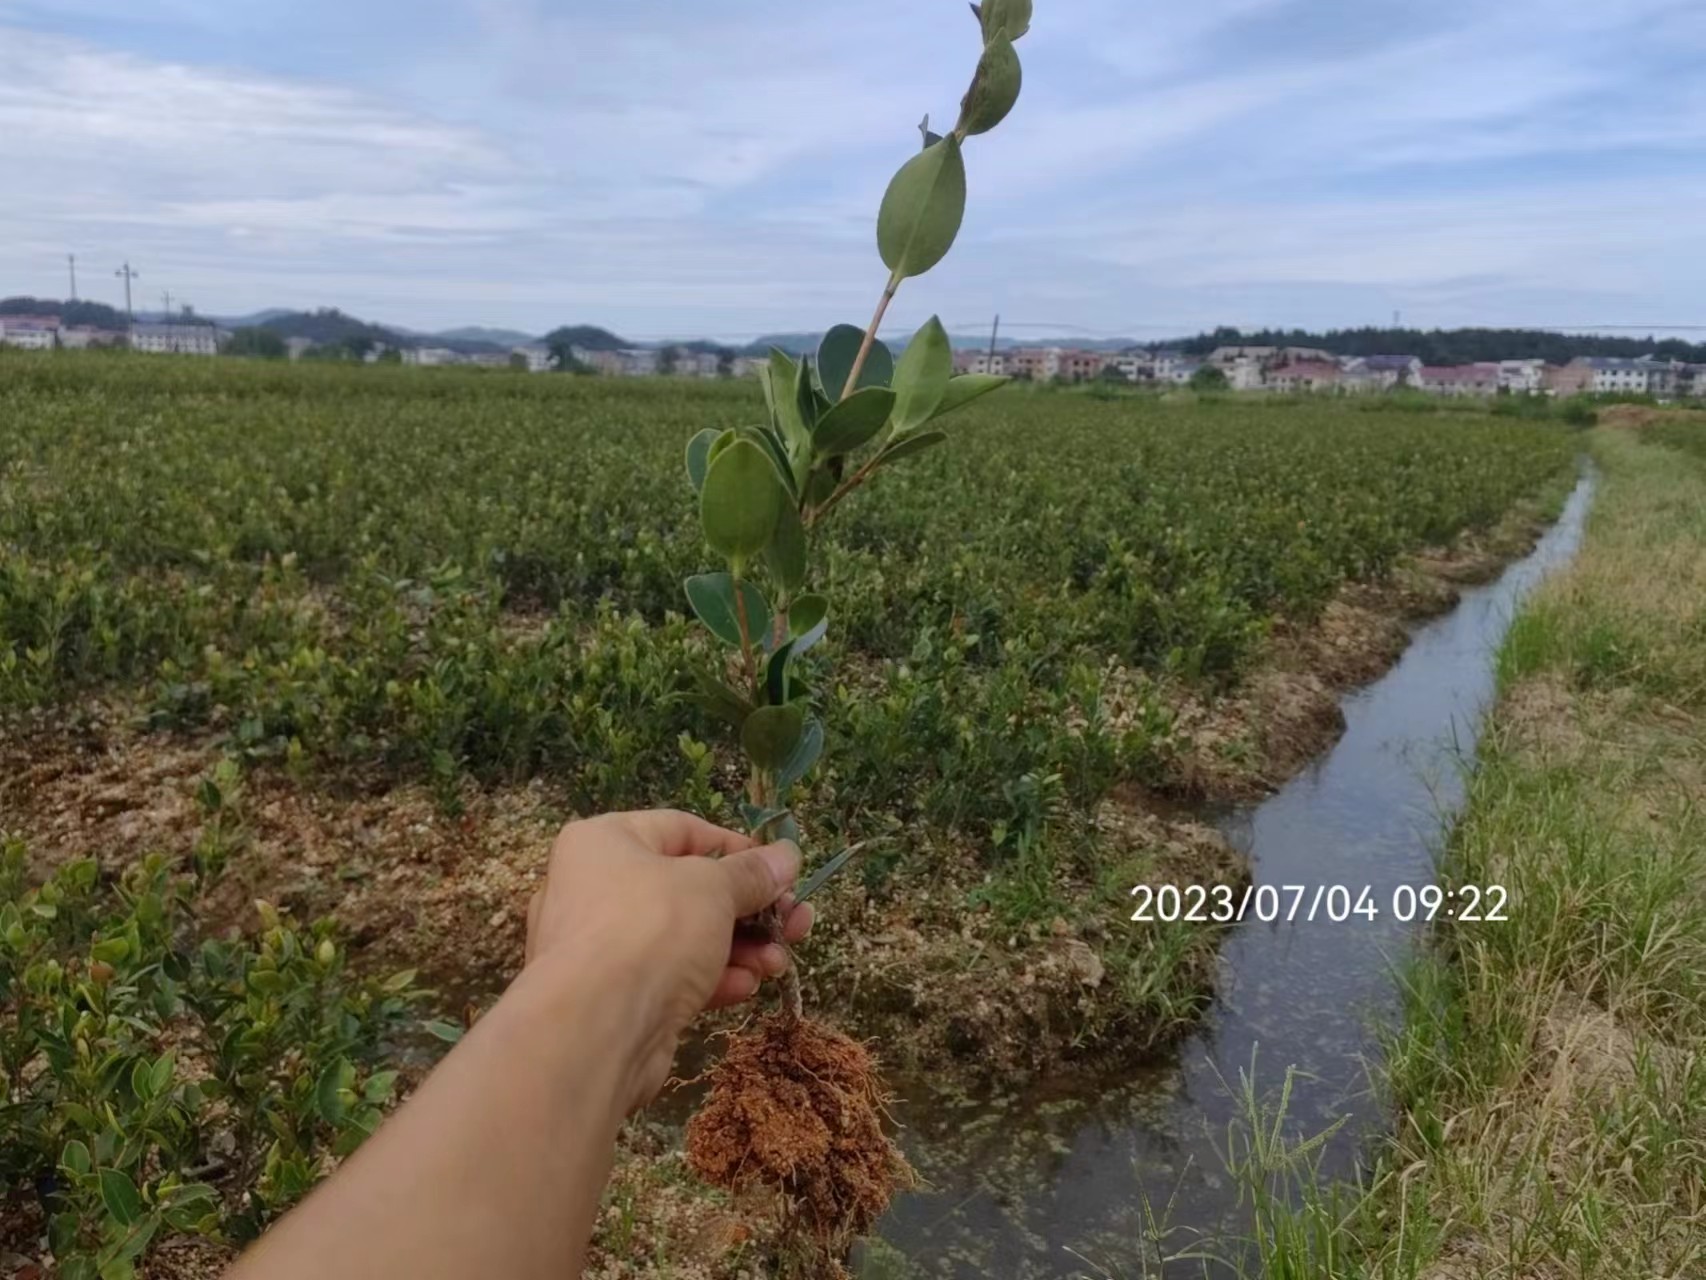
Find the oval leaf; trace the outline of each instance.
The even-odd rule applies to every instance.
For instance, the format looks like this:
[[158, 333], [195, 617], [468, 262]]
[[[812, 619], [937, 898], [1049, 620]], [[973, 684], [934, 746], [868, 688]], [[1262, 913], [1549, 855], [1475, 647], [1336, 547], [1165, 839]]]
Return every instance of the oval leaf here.
[[814, 434], [814, 446], [819, 456], [832, 457], [851, 452], [873, 439], [887, 422], [896, 402], [896, 393], [882, 388], [867, 388], [841, 401], [820, 421]]
[[948, 334], [937, 317], [932, 317], [914, 336], [902, 356], [896, 369], [894, 386], [896, 401], [892, 415], [894, 436], [902, 436], [922, 426], [934, 416], [953, 376], [953, 354]]
[[765, 385], [773, 418], [785, 441], [802, 443], [809, 440], [810, 432], [807, 419], [803, 415], [799, 385], [806, 372], [803, 360], [798, 362], [778, 348], [772, 348], [769, 354], [768, 374]]
[[979, 14], [985, 37], [986, 44], [1003, 33], [1011, 41], [1017, 41], [1028, 32], [1033, 14], [1033, 0], [984, 0]]
[[[742, 642], [739, 616], [736, 611], [736, 581], [728, 572], [693, 576], [684, 582], [685, 593], [696, 616], [718, 639], [738, 648]], [[771, 618], [770, 606], [759, 589], [750, 582], [740, 581], [739, 596], [746, 622], [748, 641], [755, 643], [764, 637]]]
[[772, 771], [782, 768], [789, 760], [802, 736], [805, 720], [804, 708], [797, 704], [762, 707], [752, 712], [742, 727], [742, 745], [749, 759], [761, 769]]
[[1003, 121], [1017, 102], [1022, 86], [1022, 70], [1020, 61], [1011, 41], [1006, 35], [997, 35], [987, 46], [980, 60], [970, 88], [962, 101], [961, 126], [969, 136], [987, 133]]
[[99, 1172], [99, 1185], [103, 1204], [109, 1217], [119, 1225], [127, 1228], [133, 1225], [141, 1215], [142, 1207], [140, 1198], [136, 1188], [129, 1176], [119, 1170], [103, 1168]]
[[952, 378], [935, 413], [935, 418], [940, 418], [974, 400], [1007, 384], [1011, 379], [1003, 376], [984, 374], [968, 374]]
[[766, 552], [767, 561], [778, 583], [786, 594], [796, 591], [805, 583], [808, 567], [806, 535], [797, 510], [792, 502], [783, 505], [772, 540]]
[[64, 1146], [60, 1161], [61, 1165], [75, 1175], [84, 1177], [92, 1170], [93, 1164], [88, 1148], [81, 1140], [71, 1139]]
[[688, 443], [686, 449], [686, 469], [691, 485], [696, 493], [702, 490], [705, 476], [709, 466], [711, 449], [720, 434], [718, 430], [708, 428], [697, 433]]
[[738, 567], [763, 550], [771, 540], [785, 498], [774, 464], [761, 447], [748, 439], [736, 439], [712, 460], [701, 496], [701, 516], [707, 543]]
[[888, 465], [941, 443], [948, 438], [947, 433], [937, 430], [932, 430], [915, 434], [897, 441], [879, 454], [879, 462], [883, 465]]
[[799, 781], [813, 768], [821, 757], [824, 745], [824, 730], [820, 721], [813, 719], [806, 722], [799, 740], [787, 761], [778, 771], [778, 793], [782, 793]]
[[958, 138], [950, 136], [910, 158], [892, 178], [879, 212], [877, 235], [880, 255], [897, 280], [926, 273], [947, 254], [960, 228], [966, 201], [966, 174]]
[[[816, 366], [821, 389], [832, 403], [841, 399], [864, 338], [865, 330], [856, 326], [844, 324], [832, 327], [824, 336], [817, 351]], [[854, 390], [891, 385], [895, 369], [894, 359], [888, 347], [879, 339], [874, 341]]]
[[790, 633], [795, 636], [803, 635], [824, 623], [828, 615], [829, 607], [827, 599], [818, 593], [802, 595], [792, 603], [789, 614]]

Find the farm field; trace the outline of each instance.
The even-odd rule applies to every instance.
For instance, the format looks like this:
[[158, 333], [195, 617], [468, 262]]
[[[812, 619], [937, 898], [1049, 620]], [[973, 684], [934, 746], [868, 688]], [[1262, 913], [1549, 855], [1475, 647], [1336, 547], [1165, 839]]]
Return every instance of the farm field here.
[[[0, 360], [0, 717], [0, 1071], [19, 1081], [25, 1045], [49, 1042], [55, 1067], [0, 1116], [1, 1248], [45, 1229], [27, 1188], [77, 1141], [96, 1166], [120, 1165], [157, 1220], [138, 1249], [206, 1227], [242, 1237], [300, 1194], [332, 1152], [350, 1149], [427, 1057], [407, 1028], [429, 1018], [443, 1040], [518, 967], [524, 905], [554, 826], [573, 814], [669, 803], [731, 823], [739, 778], [702, 713], [676, 696], [709, 646], [688, 621], [680, 581], [707, 567], [681, 461], [693, 432], [762, 418], [756, 386], [113, 358]], [[810, 858], [848, 841], [871, 845], [828, 895], [807, 955], [808, 999], [907, 1067], [1014, 1078], [1107, 1053], [1141, 1054], [1188, 1026], [1208, 996], [1216, 938], [1198, 926], [1126, 925], [1126, 891], [1141, 880], [1240, 881], [1239, 858], [1179, 804], [1256, 793], [1304, 763], [1335, 732], [1335, 691], [1378, 671], [1404, 644], [1403, 624], [1513, 552], [1573, 477], [1578, 440], [1556, 424], [1473, 412], [1386, 412], [1353, 402], [1112, 399], [1010, 388], [948, 420], [960, 447], [906, 460], [839, 515], [813, 574], [839, 609], [811, 672], [835, 748], [800, 813]], [[115, 1190], [77, 1175], [74, 1151], [60, 1223], [69, 1251], [110, 1249]], [[214, 1137], [235, 1148], [193, 1195], [157, 1181], [172, 1166], [203, 1169]], [[110, 1097], [124, 1098], [126, 1125], [102, 1117]]]

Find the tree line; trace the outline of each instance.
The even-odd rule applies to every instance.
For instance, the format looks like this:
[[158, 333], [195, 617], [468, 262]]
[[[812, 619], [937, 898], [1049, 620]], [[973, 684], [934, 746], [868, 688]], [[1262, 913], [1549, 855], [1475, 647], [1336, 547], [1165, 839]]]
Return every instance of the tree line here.
[[1413, 355], [1430, 365], [1454, 365], [1506, 359], [1542, 359], [1559, 366], [1581, 356], [1633, 358], [1644, 355], [1706, 364], [1706, 343], [1692, 343], [1677, 338], [1633, 337], [1564, 333], [1535, 329], [1469, 328], [1423, 330], [1410, 328], [1370, 327], [1313, 332], [1302, 329], [1269, 329], [1247, 330], [1224, 326], [1177, 343], [1157, 344], [1199, 356], [1224, 346], [1287, 346], [1319, 348], [1344, 357], [1389, 354]]

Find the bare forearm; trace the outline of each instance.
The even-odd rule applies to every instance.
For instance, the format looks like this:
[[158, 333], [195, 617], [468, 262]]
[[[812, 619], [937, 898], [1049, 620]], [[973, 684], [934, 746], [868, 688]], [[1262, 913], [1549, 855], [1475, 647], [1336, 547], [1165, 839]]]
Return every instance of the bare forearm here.
[[236, 1280], [463, 1277], [486, 1274], [520, 1279], [576, 1275], [609, 1169], [617, 1132], [629, 1097], [639, 1021], [617, 993], [588, 968], [529, 969], [399, 1112], [310, 1200], [275, 1228], [232, 1272]]

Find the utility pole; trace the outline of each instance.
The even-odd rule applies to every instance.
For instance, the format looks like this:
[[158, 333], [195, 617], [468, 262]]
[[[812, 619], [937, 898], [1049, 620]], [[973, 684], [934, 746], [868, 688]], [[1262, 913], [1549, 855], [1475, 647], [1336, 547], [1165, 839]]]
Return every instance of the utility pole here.
[[994, 318], [986, 367], [986, 372], [993, 372], [999, 332], [1000, 318], [998, 312]]
[[67, 255], [68, 259], [70, 276], [70, 300], [74, 302], [78, 301], [76, 275], [76, 256], [73, 252]]
[[163, 292], [162, 297], [164, 320], [169, 323], [171, 322], [171, 311], [172, 295], [168, 290]]
[[130, 326], [134, 327], [134, 319], [131, 294], [131, 284], [134, 279], [140, 278], [140, 273], [132, 269], [127, 260], [121, 269], [115, 270], [114, 275], [123, 278], [125, 282], [125, 294], [127, 322]]

